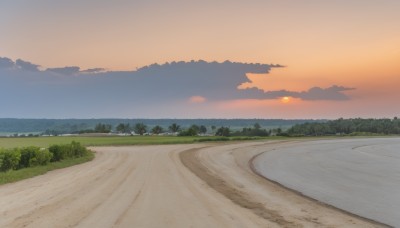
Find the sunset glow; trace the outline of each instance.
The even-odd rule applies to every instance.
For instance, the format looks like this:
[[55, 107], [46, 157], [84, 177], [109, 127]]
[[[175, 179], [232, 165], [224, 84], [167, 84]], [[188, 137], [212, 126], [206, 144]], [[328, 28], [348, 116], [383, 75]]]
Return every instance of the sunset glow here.
[[[0, 9], [0, 58], [0, 70], [7, 67], [20, 70], [22, 80], [18, 81], [12, 91], [19, 91], [24, 83], [33, 90], [25, 96], [30, 97], [36, 93], [31, 85], [47, 84], [39, 89], [43, 91], [58, 90], [53, 85], [73, 86], [71, 80], [75, 80], [75, 85], [91, 87], [93, 83], [98, 83], [97, 91], [109, 91], [111, 95], [87, 104], [100, 104], [114, 94], [124, 97], [123, 101], [114, 101], [115, 109], [125, 109], [118, 113], [103, 109], [93, 112], [98, 117], [146, 117], [164, 114], [172, 118], [183, 113], [176, 110], [191, 108], [186, 117], [190, 118], [193, 113], [202, 117], [222, 117], [224, 112], [232, 116], [268, 118], [293, 118], [290, 108], [296, 107], [298, 118], [305, 118], [308, 111], [317, 117], [324, 118], [325, 113], [321, 106], [330, 108], [329, 117], [355, 116], [388, 117], [400, 115], [400, 109], [393, 106], [400, 98], [398, 87], [400, 83], [400, 1], [386, 0], [382, 2], [373, 0], [333, 1], [306, 0], [302, 1], [213, 1], [185, 2], [173, 0], [167, 3], [160, 1], [125, 1], [117, 3], [104, 0], [38, 2], [23, 0], [2, 2]], [[50, 94], [41, 94], [26, 105], [17, 102], [26, 102], [22, 98], [4, 107], [3, 117], [21, 116], [44, 117], [42, 112], [48, 105], [33, 111], [27, 107], [42, 99], [52, 103]], [[138, 86], [144, 99], [139, 102], [136, 96], [128, 95], [119, 89], [121, 85], [126, 86], [125, 91], [132, 91], [132, 87]], [[51, 117], [77, 117], [56, 110]], [[218, 108], [233, 103], [238, 106], [232, 114], [229, 107], [224, 111]], [[98, 81], [86, 78], [103, 72], [104, 79], [97, 77]], [[10, 88], [10, 82], [2, 79], [3, 91]], [[153, 111], [161, 104], [166, 106], [161, 114]], [[72, 106], [77, 102], [72, 98], [62, 98]], [[149, 65], [148, 73], [135, 71]], [[92, 111], [90, 107], [84, 116], [91, 117]], [[259, 68], [263, 64], [270, 64], [270, 68]], [[30, 76], [29, 69], [40, 75]], [[130, 108], [139, 105], [147, 107], [142, 109]], [[252, 106], [255, 103], [263, 103], [261, 107]], [[97, 98], [93, 93], [84, 97]], [[188, 64], [169, 66], [179, 62]], [[61, 75], [68, 76], [61, 83]], [[252, 62], [254, 65], [239, 65]], [[201, 111], [194, 108], [203, 106]], [[189, 64], [199, 61], [198, 65]], [[245, 110], [250, 105], [252, 110]]]
[[281, 99], [282, 103], [289, 103], [290, 102], [290, 98], [288, 97], [284, 97], [282, 98]]

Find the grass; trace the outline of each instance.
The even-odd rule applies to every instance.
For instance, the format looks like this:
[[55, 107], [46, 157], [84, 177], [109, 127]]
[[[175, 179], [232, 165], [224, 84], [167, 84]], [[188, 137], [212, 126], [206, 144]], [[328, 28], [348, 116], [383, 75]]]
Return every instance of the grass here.
[[31, 167], [18, 170], [12, 170], [5, 172], [0, 172], [0, 185], [8, 183], [12, 183], [21, 180], [44, 174], [48, 172], [54, 170], [68, 167], [86, 162], [91, 161], [94, 157], [94, 153], [92, 152], [88, 152], [90, 153], [86, 156], [72, 159], [66, 159], [59, 162], [54, 162], [47, 164], [49, 165], [41, 166]]
[[[54, 144], [67, 144], [73, 141], [80, 142], [84, 146], [107, 146], [130, 145], [145, 145], [168, 144], [185, 144], [210, 141], [227, 141], [225, 137], [209, 136], [206, 137], [202, 136], [185, 137], [167, 136], [100, 136], [94, 137], [90, 136], [69, 136], [67, 137], [32, 137], [10, 138], [0, 138], [0, 148], [11, 148], [29, 146], [47, 147]], [[266, 139], [283, 139], [286, 137], [278, 137], [229, 137], [229, 140], [243, 140]]]

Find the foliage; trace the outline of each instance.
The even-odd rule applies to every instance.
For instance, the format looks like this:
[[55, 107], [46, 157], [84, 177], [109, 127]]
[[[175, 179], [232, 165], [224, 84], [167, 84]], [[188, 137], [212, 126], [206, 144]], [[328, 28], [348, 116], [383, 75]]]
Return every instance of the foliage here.
[[340, 119], [329, 121], [325, 123], [310, 123], [298, 124], [288, 129], [287, 134], [291, 136], [297, 136], [301, 135], [308, 136], [338, 135], [354, 135], [361, 132], [365, 135], [369, 133], [374, 134], [381, 134], [385, 135], [392, 134], [400, 134], [400, 122], [397, 118], [391, 119], [363, 119], [359, 118], [353, 119], [346, 119], [340, 118]]
[[217, 136], [226, 136], [224, 137], [230, 136], [231, 132], [229, 127], [221, 127], [219, 128], [218, 128], [215, 134]]
[[135, 123], [134, 129], [135, 133], [141, 135], [145, 134], [147, 131], [147, 126], [143, 123], [137, 123], [136, 125]]
[[131, 128], [129, 123], [125, 124], [121, 123], [116, 126], [116, 131], [120, 133], [131, 133]]
[[179, 131], [181, 127], [179, 127], [181, 126], [175, 123], [174, 123], [172, 124], [168, 127], [169, 131], [172, 131], [170, 132], [175, 133]]
[[161, 126], [157, 125], [154, 127], [153, 127], [151, 131], [153, 135], [154, 134], [157, 135], [163, 132], [163, 128]]
[[107, 133], [111, 132], [112, 126], [110, 124], [106, 124], [98, 123], [95, 127], [94, 132], [99, 133]]
[[178, 136], [197, 136], [199, 133], [200, 127], [196, 125], [193, 125], [191, 126], [187, 129], [183, 130], [179, 132]]
[[207, 132], [207, 128], [203, 125], [202, 124], [199, 128], [199, 133], [201, 134], [205, 134]]
[[20, 150], [17, 148], [15, 149], [4, 149], [0, 151], [0, 162], [1, 162], [0, 166], [0, 170], [4, 172], [5, 171], [12, 169], [17, 169], [19, 166], [19, 164], [21, 156]]
[[244, 128], [240, 131], [235, 132], [231, 135], [238, 136], [269, 136], [270, 134], [270, 132], [265, 129], [262, 129], [261, 127], [257, 122], [255, 125], [254, 123], [254, 128]]
[[20, 180], [25, 179], [44, 174], [49, 171], [53, 171], [52, 170], [64, 168], [90, 161], [94, 158], [94, 154], [93, 153], [89, 151], [87, 155], [87, 156], [71, 159], [67, 159], [57, 162], [52, 162], [42, 166], [38, 166], [26, 168], [15, 170], [10, 170], [6, 172], [0, 172], [0, 185], [3, 184], [15, 182]]
[[71, 142], [73, 143], [62, 145], [54, 145], [47, 149], [33, 146], [18, 148], [0, 149], [0, 170], [4, 172], [10, 170], [14, 170], [26, 168], [31, 167], [47, 165], [50, 162], [55, 162], [60, 161], [67, 158], [73, 158], [82, 157], [88, 155], [89, 151], [78, 142]]

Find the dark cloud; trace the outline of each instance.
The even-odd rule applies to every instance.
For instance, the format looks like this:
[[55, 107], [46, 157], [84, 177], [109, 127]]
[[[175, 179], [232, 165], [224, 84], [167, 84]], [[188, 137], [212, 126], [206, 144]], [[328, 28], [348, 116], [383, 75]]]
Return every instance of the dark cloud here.
[[356, 88], [348, 88], [341, 86], [333, 85], [333, 86], [326, 88], [314, 87], [308, 90], [309, 91], [301, 92], [299, 94], [299, 98], [303, 99], [304, 100], [349, 100], [350, 98], [345, 94], [343, 92], [351, 90], [353, 90]]
[[80, 71], [80, 67], [74, 66], [66, 66], [68, 67], [54, 68], [47, 68], [46, 71], [58, 74], [65, 75], [75, 75], [79, 73]]
[[5, 57], [0, 57], [0, 69], [10, 69], [15, 67], [15, 63], [10, 59]]
[[275, 99], [283, 97], [288, 96], [296, 98], [299, 98], [303, 100], [339, 100], [337, 101], [344, 100], [348, 100], [351, 98], [342, 92], [356, 89], [354, 88], [349, 88], [341, 86], [333, 85], [333, 86], [326, 88], [317, 87], [313, 87], [306, 91], [296, 92], [298, 91], [277, 90], [279, 91], [269, 91], [265, 92], [265, 98], [270, 99]]
[[27, 61], [21, 60], [22, 59], [17, 59], [16, 62], [16, 66], [20, 69], [22, 70], [36, 72], [40, 70], [38, 69], [40, 65], [33, 64]]
[[98, 73], [106, 71], [106, 69], [104, 68], [90, 68], [92, 69], [88, 69], [80, 71], [80, 73]]
[[[343, 92], [353, 89], [340, 86], [332, 86], [328, 88], [314, 87], [306, 91], [289, 91], [285, 90], [273, 91], [264, 91], [257, 88], [238, 89], [238, 86], [246, 82], [250, 82], [246, 75], [247, 73], [266, 74], [273, 68], [282, 66], [276, 65], [253, 63], [241, 63], [226, 61], [221, 63], [215, 62], [200, 61], [172, 62], [161, 65], [155, 64], [140, 68], [135, 71], [111, 71], [105, 72], [100, 68], [91, 69], [80, 71], [80, 67], [73, 67], [51, 68], [35, 73], [35, 77], [23, 70], [15, 70], [7, 72], [0, 70], [1, 81], [0, 86], [0, 101], [3, 105], [2, 110], [7, 110], [6, 116], [16, 116], [20, 113], [42, 113], [42, 117], [50, 116], [59, 116], [70, 117], [79, 115], [88, 117], [115, 116], [119, 113], [126, 115], [138, 113], [144, 113], [149, 110], [160, 112], [179, 113], [185, 112], [188, 104], [194, 98], [201, 98], [201, 102], [192, 102], [192, 105], [207, 105], [208, 102], [238, 99], [274, 99], [286, 96], [296, 97], [305, 100], [345, 100], [350, 98]], [[20, 91], [18, 95], [10, 97], [15, 91]], [[34, 65], [33, 69], [37, 69], [37, 65]], [[157, 107], [164, 107], [158, 111]], [[74, 78], [69, 75], [76, 75]], [[96, 73], [96, 77], [91, 76]]]

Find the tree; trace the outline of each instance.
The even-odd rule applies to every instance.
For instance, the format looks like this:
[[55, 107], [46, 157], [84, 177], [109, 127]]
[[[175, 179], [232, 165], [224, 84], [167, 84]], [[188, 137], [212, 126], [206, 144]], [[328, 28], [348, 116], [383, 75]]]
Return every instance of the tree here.
[[131, 129], [129, 124], [125, 124], [119, 123], [121, 124], [117, 125], [116, 130], [117, 132], [122, 133], [130, 133]]
[[108, 124], [106, 124], [98, 123], [95, 127], [94, 132], [99, 133], [107, 133], [111, 132], [111, 130], [112, 126]]
[[257, 130], [261, 129], [261, 125], [259, 123], [255, 123], [253, 126], [255, 130]]
[[146, 133], [147, 131], [147, 126], [143, 123], [137, 123], [134, 127], [135, 134], [136, 133], [142, 135]]
[[199, 133], [204, 134], [207, 132], [207, 128], [203, 125], [202, 124], [199, 128]]
[[167, 128], [173, 133], [175, 133], [179, 131], [180, 129], [180, 125], [179, 125], [175, 123], [174, 123]]
[[160, 134], [163, 130], [163, 128], [161, 126], [157, 125], [156, 126], [152, 128], [151, 132], [153, 133], [151, 134], [156, 134], [156, 135]]
[[179, 136], [194, 136], [198, 135], [199, 129], [200, 128], [196, 125], [192, 125], [192, 126], [185, 130], [182, 130], [179, 134]]
[[219, 136], [226, 136], [226, 137], [230, 136], [230, 128], [228, 127], [220, 127], [219, 129], [218, 127], [216, 134], [214, 135]]

